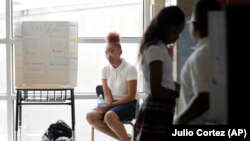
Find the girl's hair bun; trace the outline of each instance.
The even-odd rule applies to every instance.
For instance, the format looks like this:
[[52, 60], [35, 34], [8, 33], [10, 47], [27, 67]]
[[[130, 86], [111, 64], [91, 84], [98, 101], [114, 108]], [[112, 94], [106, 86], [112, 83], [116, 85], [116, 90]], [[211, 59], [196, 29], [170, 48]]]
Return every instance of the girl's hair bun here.
[[110, 32], [106, 37], [106, 41], [109, 43], [119, 43], [120, 41], [120, 37], [118, 33], [114, 32]]

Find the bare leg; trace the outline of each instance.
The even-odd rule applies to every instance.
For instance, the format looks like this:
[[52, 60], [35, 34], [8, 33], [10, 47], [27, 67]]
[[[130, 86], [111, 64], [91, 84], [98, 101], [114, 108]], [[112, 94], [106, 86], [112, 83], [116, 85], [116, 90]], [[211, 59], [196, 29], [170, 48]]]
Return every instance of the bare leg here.
[[89, 112], [86, 116], [86, 118], [89, 124], [96, 129], [118, 140], [119, 140], [119, 137], [106, 125], [108, 124], [105, 124], [103, 120], [103, 116], [95, 111], [91, 111], [93, 112]]
[[113, 111], [109, 111], [105, 114], [104, 119], [109, 128], [119, 137], [121, 141], [128, 141], [130, 140], [127, 133], [125, 128], [123, 124], [119, 119], [118, 115], [114, 112]]

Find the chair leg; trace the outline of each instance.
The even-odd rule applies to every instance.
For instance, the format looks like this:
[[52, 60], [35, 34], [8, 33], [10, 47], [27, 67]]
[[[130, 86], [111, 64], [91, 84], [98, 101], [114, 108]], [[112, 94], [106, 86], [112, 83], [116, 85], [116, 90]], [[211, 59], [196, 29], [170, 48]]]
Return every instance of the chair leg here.
[[134, 140], [134, 124], [130, 121], [126, 123], [130, 125], [131, 125], [132, 129], [132, 132], [131, 137], [132, 141]]
[[92, 126], [91, 137], [91, 141], [94, 141], [94, 128]]
[[132, 140], [130, 141], [134, 141], [134, 125], [132, 123], [132, 134], [131, 138]]

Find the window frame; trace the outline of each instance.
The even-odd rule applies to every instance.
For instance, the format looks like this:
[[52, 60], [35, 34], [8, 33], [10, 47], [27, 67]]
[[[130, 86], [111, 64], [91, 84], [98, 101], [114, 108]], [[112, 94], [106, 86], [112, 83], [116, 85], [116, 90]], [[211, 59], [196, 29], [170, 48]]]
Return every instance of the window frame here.
[[[13, 33], [13, 17], [12, 0], [5, 0], [6, 2], [5, 8], [6, 12], [5, 13], [6, 33], [6, 37], [4, 38], [0, 38], [0, 44], [5, 44], [6, 50], [6, 75], [7, 73], [6, 82], [6, 94], [4, 95], [0, 95], [0, 100], [8, 101], [7, 102], [7, 133], [7, 139], [8, 141], [12, 141], [13, 137], [13, 133], [14, 129], [13, 130], [14, 106], [14, 102], [16, 98], [16, 92], [14, 88], [13, 77], [14, 79], [14, 74], [13, 67], [14, 69], [13, 52], [13, 43], [14, 45], [16, 39], [14, 38]], [[144, 32], [152, 17], [151, 12], [152, 4], [150, 0], [143, 0], [143, 32]], [[101, 37], [80, 37], [79, 36], [78, 41], [79, 44], [84, 43], [105, 43], [105, 40]], [[91, 92], [94, 94], [92, 94], [89, 92], [83, 92], [79, 93], [76, 93], [75, 98], [76, 100], [87, 99], [95, 99], [96, 97], [95, 92]], [[121, 37], [121, 42], [126, 43], [139, 43], [141, 39], [141, 37]], [[140, 94], [142, 98], [146, 96], [142, 92], [138, 94]]]

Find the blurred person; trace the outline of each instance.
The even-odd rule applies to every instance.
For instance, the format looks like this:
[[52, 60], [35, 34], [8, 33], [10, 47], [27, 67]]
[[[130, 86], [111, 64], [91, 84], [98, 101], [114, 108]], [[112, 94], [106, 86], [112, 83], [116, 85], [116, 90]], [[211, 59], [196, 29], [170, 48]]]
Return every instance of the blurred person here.
[[138, 116], [136, 119], [135, 128], [135, 141], [163, 141], [167, 140], [167, 131], [170, 125], [172, 125], [173, 121], [174, 110], [176, 102], [176, 98], [179, 96], [179, 92], [176, 90], [175, 83], [173, 79], [173, 70], [172, 49], [167, 47], [175, 43], [184, 28], [185, 18], [183, 11], [177, 6], [170, 6], [162, 9], [156, 17], [152, 20], [143, 36], [140, 46], [139, 55], [139, 59], [141, 62], [141, 68], [143, 72], [144, 80], [144, 91], [147, 95], [139, 111]]
[[174, 120], [174, 124], [204, 124], [208, 121], [207, 116], [208, 118], [209, 100], [210, 84], [212, 80], [210, 72], [211, 72], [210, 59], [210, 49], [208, 41], [208, 11], [220, 10], [221, 6], [217, 0], [198, 0], [195, 5], [193, 9], [189, 31], [192, 38], [196, 44], [194, 52], [190, 56], [185, 63], [182, 69], [181, 74], [181, 84], [180, 97], [178, 103], [176, 114]]

